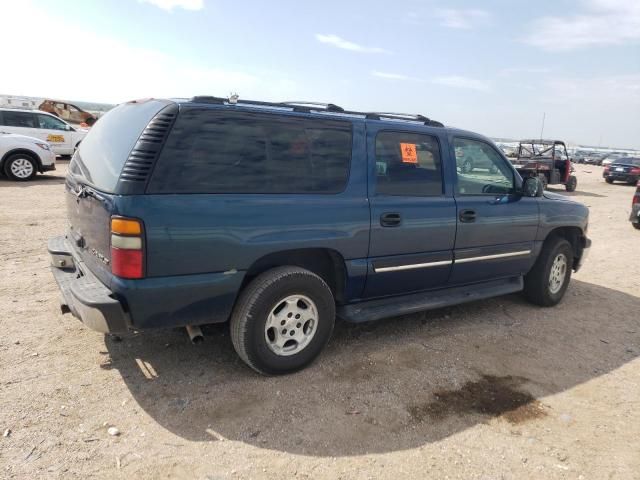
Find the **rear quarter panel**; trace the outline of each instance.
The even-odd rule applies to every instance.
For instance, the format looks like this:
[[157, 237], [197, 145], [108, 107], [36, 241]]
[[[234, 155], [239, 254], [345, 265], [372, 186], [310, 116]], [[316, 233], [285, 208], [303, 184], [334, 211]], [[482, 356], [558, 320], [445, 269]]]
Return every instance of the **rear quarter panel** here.
[[337, 195], [265, 194], [155, 194], [119, 197], [117, 210], [123, 215], [141, 218], [145, 224], [147, 252], [147, 277], [154, 277], [235, 271], [244, 272], [258, 259], [270, 253], [291, 249], [314, 248], [329, 248], [337, 251], [347, 260], [366, 258], [369, 240], [370, 216], [367, 195], [367, 175], [364, 139], [364, 123], [353, 125], [353, 141], [349, 183], [345, 190]]

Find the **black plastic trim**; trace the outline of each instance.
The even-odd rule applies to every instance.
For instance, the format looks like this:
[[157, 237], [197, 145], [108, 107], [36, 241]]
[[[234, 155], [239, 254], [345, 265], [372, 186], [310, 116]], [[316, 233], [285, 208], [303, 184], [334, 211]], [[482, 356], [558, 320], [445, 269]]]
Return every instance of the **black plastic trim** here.
[[179, 105], [174, 103], [167, 106], [155, 115], [142, 132], [122, 168], [116, 189], [118, 194], [143, 194], [158, 158], [179, 112]]

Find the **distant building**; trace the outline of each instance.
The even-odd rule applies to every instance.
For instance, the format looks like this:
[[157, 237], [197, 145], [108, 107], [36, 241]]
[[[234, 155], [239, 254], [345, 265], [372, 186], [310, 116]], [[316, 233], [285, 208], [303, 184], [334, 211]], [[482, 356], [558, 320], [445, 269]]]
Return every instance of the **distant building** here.
[[36, 109], [43, 99], [38, 98], [18, 96], [8, 95], [0, 95], [0, 107], [8, 107], [30, 109]]

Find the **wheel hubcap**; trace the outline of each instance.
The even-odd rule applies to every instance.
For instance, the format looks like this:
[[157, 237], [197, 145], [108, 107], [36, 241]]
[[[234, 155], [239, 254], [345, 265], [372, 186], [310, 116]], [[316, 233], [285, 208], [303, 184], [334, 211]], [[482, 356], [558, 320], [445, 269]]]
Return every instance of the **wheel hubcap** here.
[[549, 291], [553, 294], [558, 293], [561, 289], [564, 283], [567, 270], [567, 257], [563, 254], [558, 254], [555, 258], [552, 265], [549, 278]]
[[318, 316], [317, 307], [311, 299], [303, 295], [291, 295], [277, 302], [269, 314], [265, 327], [265, 341], [272, 352], [280, 356], [289, 356], [300, 352], [308, 345], [313, 338], [317, 330]]
[[22, 158], [18, 158], [12, 162], [10, 166], [10, 170], [12, 174], [19, 178], [27, 178], [33, 174], [34, 168], [32, 163], [28, 159]]

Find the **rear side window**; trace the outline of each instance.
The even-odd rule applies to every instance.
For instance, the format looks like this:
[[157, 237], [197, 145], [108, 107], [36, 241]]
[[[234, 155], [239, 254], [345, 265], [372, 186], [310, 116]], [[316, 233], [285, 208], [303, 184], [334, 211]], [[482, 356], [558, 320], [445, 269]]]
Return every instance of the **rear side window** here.
[[209, 109], [189, 109], [181, 112], [169, 136], [156, 166], [148, 189], [148, 193], [316, 193], [329, 194], [343, 192], [348, 179], [351, 155], [352, 136], [350, 123], [340, 121], [248, 113], [214, 111]]
[[105, 192], [114, 192], [124, 164], [143, 130], [156, 114], [170, 103], [156, 99], [138, 102], [131, 102], [119, 105], [105, 114], [92, 128], [81, 142], [69, 168], [72, 174], [85, 183], [88, 183]]
[[26, 112], [10, 111], [6, 110], [2, 112], [3, 121], [3, 125], [8, 126], [15, 127], [32, 128], [36, 128], [35, 119], [33, 113]]
[[441, 196], [443, 192], [440, 151], [437, 139], [429, 135], [406, 132], [398, 132], [385, 131], [378, 133], [376, 139], [376, 195], [406, 196]]

